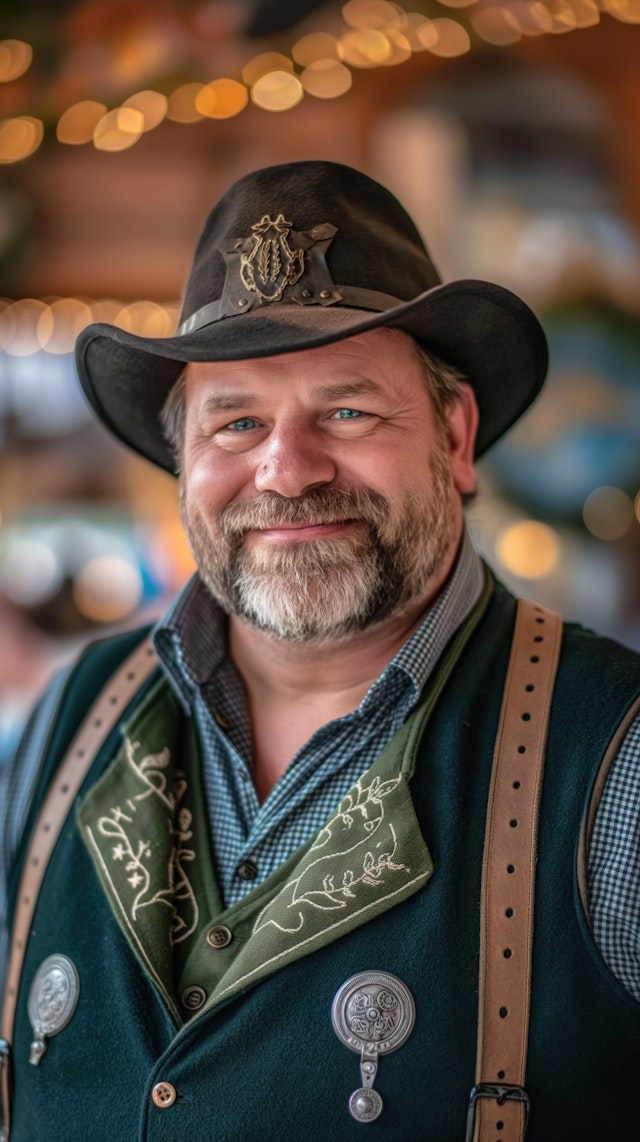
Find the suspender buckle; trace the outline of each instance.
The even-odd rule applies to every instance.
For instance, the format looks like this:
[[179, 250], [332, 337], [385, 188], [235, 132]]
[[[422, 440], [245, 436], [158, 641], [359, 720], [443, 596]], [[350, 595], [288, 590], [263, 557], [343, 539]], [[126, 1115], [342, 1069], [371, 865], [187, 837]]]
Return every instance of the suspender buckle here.
[[508, 1101], [515, 1101], [524, 1103], [524, 1134], [526, 1134], [530, 1109], [530, 1101], [527, 1093], [523, 1087], [511, 1084], [501, 1083], [496, 1084], [480, 1083], [473, 1087], [470, 1093], [465, 1142], [473, 1142], [476, 1122], [476, 1108], [478, 1100], [482, 1098], [494, 1099], [500, 1108]]

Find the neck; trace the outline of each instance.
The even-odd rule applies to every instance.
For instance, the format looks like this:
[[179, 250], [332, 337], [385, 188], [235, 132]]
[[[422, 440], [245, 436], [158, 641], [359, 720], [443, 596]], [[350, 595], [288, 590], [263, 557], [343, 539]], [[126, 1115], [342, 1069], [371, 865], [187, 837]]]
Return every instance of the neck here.
[[255, 778], [259, 796], [266, 796], [298, 750], [319, 727], [356, 709], [375, 680], [418, 626], [439, 595], [452, 567], [456, 551], [432, 581], [424, 595], [389, 618], [357, 634], [335, 641], [296, 643], [274, 638], [233, 615], [229, 621], [230, 654], [244, 681], [253, 735]]

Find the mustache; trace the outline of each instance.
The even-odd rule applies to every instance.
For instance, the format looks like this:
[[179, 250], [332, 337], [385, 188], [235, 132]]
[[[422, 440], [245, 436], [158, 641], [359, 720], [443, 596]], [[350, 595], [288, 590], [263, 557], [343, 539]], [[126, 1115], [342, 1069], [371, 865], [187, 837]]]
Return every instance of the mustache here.
[[368, 488], [323, 487], [314, 489], [298, 497], [289, 498], [274, 492], [267, 492], [255, 499], [244, 503], [231, 503], [224, 508], [220, 516], [220, 523], [223, 534], [229, 538], [236, 537], [250, 530], [262, 530], [299, 523], [314, 525], [349, 521], [364, 522], [375, 528], [381, 527], [388, 513], [388, 505], [384, 496]]

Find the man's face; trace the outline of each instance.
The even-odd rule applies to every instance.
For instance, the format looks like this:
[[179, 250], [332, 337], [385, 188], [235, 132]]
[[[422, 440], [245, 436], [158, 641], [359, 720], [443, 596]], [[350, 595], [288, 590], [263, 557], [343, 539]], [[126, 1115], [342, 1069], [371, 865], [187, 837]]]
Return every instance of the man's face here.
[[378, 623], [406, 607], [424, 606], [449, 570], [461, 531], [460, 492], [473, 490], [474, 405], [467, 385], [462, 400], [443, 420], [435, 414], [424, 373], [410, 338], [399, 331], [380, 329], [324, 347], [262, 359], [222, 363], [190, 363], [186, 376], [186, 419], [181, 496], [181, 514], [203, 581], [227, 612], [276, 637], [296, 641], [339, 639]]

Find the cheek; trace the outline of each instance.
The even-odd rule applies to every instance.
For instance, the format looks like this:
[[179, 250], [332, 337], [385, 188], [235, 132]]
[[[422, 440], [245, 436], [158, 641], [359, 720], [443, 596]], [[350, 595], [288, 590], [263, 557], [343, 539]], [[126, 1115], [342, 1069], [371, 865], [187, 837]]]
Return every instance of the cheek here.
[[203, 508], [218, 511], [241, 493], [249, 478], [247, 463], [242, 458], [225, 455], [216, 455], [212, 449], [195, 458], [185, 466], [185, 477], [189, 501]]

